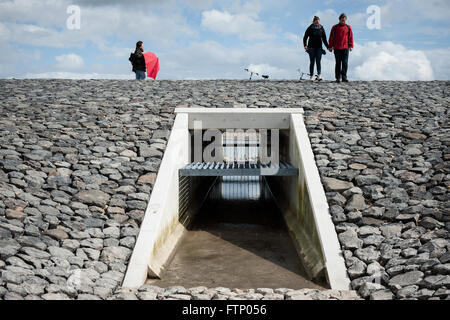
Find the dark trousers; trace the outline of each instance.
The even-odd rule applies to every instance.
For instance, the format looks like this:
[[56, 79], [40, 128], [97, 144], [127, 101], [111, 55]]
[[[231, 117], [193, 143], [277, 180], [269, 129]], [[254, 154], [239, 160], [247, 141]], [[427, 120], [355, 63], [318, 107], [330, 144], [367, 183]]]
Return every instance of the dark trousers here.
[[335, 75], [336, 79], [347, 79], [348, 62], [349, 54], [349, 49], [336, 50], [336, 48], [334, 51], [336, 63], [335, 70]]
[[146, 78], [146, 73], [147, 72], [143, 71], [136, 70], [136, 80], [145, 80]]
[[308, 48], [308, 51], [310, 59], [310, 76], [313, 76], [314, 72], [314, 66], [316, 63], [317, 67], [317, 72], [320, 76], [321, 72], [321, 67], [322, 49], [320, 48]]

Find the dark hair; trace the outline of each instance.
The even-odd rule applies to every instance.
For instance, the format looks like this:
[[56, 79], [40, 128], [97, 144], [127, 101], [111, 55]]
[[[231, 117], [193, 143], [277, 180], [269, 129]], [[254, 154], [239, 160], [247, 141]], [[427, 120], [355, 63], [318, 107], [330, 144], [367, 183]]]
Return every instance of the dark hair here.
[[343, 18], [347, 18], [346, 14], [344, 13], [343, 13], [339, 16], [339, 20]]
[[136, 49], [138, 49], [142, 46], [143, 42], [142, 41], [138, 41], [136, 44]]
[[319, 20], [321, 19], [317, 16], [314, 16], [313, 21], [314, 22], [318, 20]]

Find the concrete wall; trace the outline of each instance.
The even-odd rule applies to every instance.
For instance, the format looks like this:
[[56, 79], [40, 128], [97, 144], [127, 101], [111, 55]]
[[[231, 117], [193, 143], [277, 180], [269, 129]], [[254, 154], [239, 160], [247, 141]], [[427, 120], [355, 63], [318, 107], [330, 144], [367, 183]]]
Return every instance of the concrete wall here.
[[144, 283], [148, 276], [153, 277], [159, 277], [161, 271], [164, 265], [170, 256], [178, 240], [182, 235], [184, 228], [179, 221], [179, 200], [178, 196], [179, 188], [179, 181], [178, 170], [189, 163], [190, 149], [190, 139], [188, 127], [188, 116], [185, 114], [179, 114], [176, 118], [157, 177], [134, 250], [132, 254], [126, 275], [124, 280], [123, 287], [129, 288], [138, 287]]
[[[148, 276], [159, 277], [161, 271], [174, 249], [179, 239], [203, 200], [201, 196], [206, 195], [214, 181], [195, 179], [180, 179], [177, 171], [190, 162], [191, 155], [190, 148], [192, 136], [189, 130], [193, 128], [193, 120], [203, 120], [206, 127], [239, 128], [281, 128], [281, 160], [286, 160], [299, 168], [299, 176], [287, 178], [275, 177], [267, 180], [272, 189], [282, 211], [289, 230], [299, 253], [312, 278], [326, 278], [332, 289], [348, 290], [350, 285], [336, 232], [328, 210], [328, 205], [302, 116], [302, 110], [296, 110], [291, 113], [286, 109], [249, 111], [245, 109], [229, 110], [178, 109], [175, 122], [141, 228], [135, 248], [129, 264], [123, 287], [137, 287], [143, 284]], [[181, 207], [178, 199], [182, 199]]]
[[319, 280], [325, 279], [332, 289], [347, 290], [351, 287], [335, 229], [330, 216], [327, 202], [305, 126], [302, 115], [292, 114], [291, 119], [290, 130], [281, 132], [280, 137], [280, 158], [285, 159], [299, 169], [299, 177], [273, 177], [266, 180], [284, 216], [288, 229], [299, 254], [310, 277]]
[[213, 186], [217, 181], [218, 177], [179, 177], [179, 221], [185, 228], [189, 228], [193, 220], [208, 196]]
[[290, 130], [289, 132], [280, 135], [280, 151], [284, 159], [299, 168], [299, 177], [267, 177], [266, 180], [275, 199], [282, 213], [292, 239], [297, 250], [299, 256], [310, 278], [318, 281], [323, 282], [325, 275], [325, 267], [324, 260], [312, 210], [310, 198], [306, 184], [305, 175], [302, 169], [301, 163], [300, 152], [294, 136]]

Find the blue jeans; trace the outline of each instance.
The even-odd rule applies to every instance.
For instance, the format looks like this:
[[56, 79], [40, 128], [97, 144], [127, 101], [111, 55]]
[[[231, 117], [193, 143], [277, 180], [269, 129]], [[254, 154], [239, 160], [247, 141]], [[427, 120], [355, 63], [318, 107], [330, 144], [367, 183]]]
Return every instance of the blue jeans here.
[[145, 80], [146, 78], [146, 72], [144, 71], [136, 71], [136, 80]]
[[320, 76], [321, 72], [321, 67], [322, 49], [320, 48], [308, 48], [308, 52], [310, 57], [310, 76], [313, 76], [314, 72], [314, 64], [318, 65], [317, 66], [317, 72]]
[[335, 76], [338, 81], [342, 75], [342, 79], [347, 79], [348, 62], [349, 56], [349, 49], [337, 50], [335, 49], [334, 51], [336, 63], [335, 72]]

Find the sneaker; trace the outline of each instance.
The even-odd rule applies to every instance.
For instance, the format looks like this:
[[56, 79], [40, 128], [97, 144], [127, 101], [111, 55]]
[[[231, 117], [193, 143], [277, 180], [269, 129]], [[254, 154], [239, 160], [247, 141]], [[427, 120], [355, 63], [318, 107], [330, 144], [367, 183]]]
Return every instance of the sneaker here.
[[348, 82], [350, 81], [346, 78], [344, 78], [343, 77], [342, 82]]
[[323, 80], [320, 74], [319, 76], [318, 74], [317, 79], [318, 81], [322, 81]]
[[314, 81], [314, 76], [310, 76], [310, 81]]
[[340, 79], [336, 79], [336, 83], [340, 83], [341, 82]]

